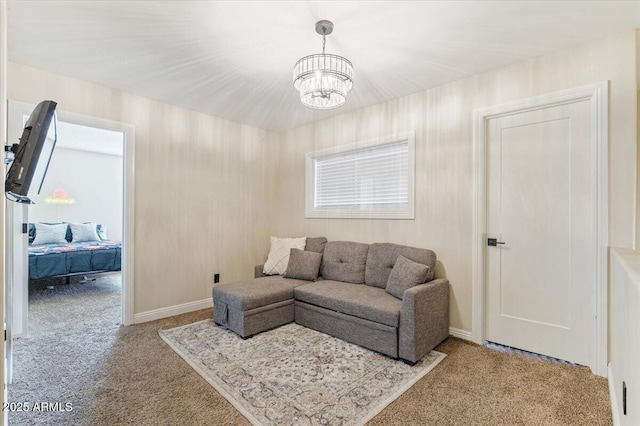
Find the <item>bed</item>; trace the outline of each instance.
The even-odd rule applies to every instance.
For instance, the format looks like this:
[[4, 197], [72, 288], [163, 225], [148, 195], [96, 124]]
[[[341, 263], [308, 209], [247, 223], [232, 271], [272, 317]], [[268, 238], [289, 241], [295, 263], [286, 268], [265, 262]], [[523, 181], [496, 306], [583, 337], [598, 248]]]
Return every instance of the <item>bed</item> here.
[[[29, 281], [60, 277], [70, 277], [76, 275], [86, 275], [121, 270], [121, 242], [111, 241], [106, 238], [106, 229], [103, 225], [94, 223], [75, 224], [59, 223], [37, 223], [29, 225]], [[42, 234], [40, 239], [38, 233]]]

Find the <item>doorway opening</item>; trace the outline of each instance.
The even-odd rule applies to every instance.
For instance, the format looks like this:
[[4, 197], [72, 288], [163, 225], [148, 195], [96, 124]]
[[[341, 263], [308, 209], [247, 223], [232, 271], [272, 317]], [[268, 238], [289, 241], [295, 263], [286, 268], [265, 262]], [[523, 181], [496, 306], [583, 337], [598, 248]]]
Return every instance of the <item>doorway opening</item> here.
[[[123, 215], [123, 169], [124, 133], [57, 120], [58, 139], [40, 195], [28, 209], [28, 311], [31, 315], [23, 315], [30, 330], [28, 337], [34, 340], [51, 328], [46, 317], [56, 312], [65, 314], [64, 324], [84, 318], [87, 323], [100, 320], [103, 315], [116, 316], [121, 310], [121, 266]], [[66, 235], [61, 243], [45, 244], [37, 233], [60, 228]]]
[[[7, 217], [6, 281], [9, 295], [6, 299], [8, 322], [8, 349], [12, 337], [29, 338], [37, 335], [46, 337], [50, 333], [61, 335], [50, 327], [65, 327], [60, 320], [68, 320], [66, 331], [76, 326], [91, 333], [103, 320], [112, 326], [129, 325], [133, 322], [133, 176], [134, 128], [130, 125], [81, 115], [57, 111], [58, 141], [40, 194], [34, 206], [6, 203]], [[10, 141], [17, 141], [27, 118], [35, 106], [19, 102], [9, 101], [8, 137]], [[66, 228], [65, 240], [52, 245], [38, 244], [38, 228], [44, 235], [56, 226]], [[55, 365], [55, 353], [43, 353], [38, 356], [41, 360], [46, 358]], [[9, 384], [12, 378], [11, 349], [7, 356]], [[103, 319], [92, 323], [101, 314]], [[35, 316], [30, 318], [30, 308]]]

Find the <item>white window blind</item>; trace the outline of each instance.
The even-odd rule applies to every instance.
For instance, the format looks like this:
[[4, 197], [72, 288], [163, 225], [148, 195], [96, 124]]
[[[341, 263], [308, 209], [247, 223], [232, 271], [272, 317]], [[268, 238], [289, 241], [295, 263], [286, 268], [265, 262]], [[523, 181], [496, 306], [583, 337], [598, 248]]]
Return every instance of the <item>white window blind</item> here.
[[413, 145], [411, 138], [387, 138], [381, 143], [362, 147], [338, 149], [328, 153], [314, 153], [310, 155], [308, 163], [307, 179], [311, 179], [313, 184], [306, 187], [311, 190], [312, 194], [307, 193], [307, 217], [359, 217], [382, 218], [413, 218], [413, 162]]

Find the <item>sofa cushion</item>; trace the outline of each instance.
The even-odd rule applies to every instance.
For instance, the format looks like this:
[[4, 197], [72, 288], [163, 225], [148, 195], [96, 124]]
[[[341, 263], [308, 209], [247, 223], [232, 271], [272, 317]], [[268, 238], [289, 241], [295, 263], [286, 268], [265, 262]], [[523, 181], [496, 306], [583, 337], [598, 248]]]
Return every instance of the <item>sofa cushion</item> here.
[[375, 243], [370, 246], [366, 262], [365, 284], [385, 289], [391, 272], [399, 256], [401, 255], [412, 261], [426, 265], [430, 267], [426, 281], [431, 281], [434, 275], [436, 260], [436, 254], [430, 250], [389, 243]]
[[414, 262], [403, 256], [399, 256], [394, 267], [391, 271], [385, 291], [390, 294], [399, 299], [403, 299], [405, 290], [424, 283], [431, 268], [423, 264]]
[[323, 254], [324, 250], [327, 240], [325, 237], [306, 237], [306, 245], [304, 249], [306, 251], [310, 251], [318, 253]]
[[365, 282], [365, 267], [369, 245], [361, 243], [344, 241], [332, 241], [325, 244], [321, 270], [321, 274], [324, 279], [359, 284]]
[[319, 270], [322, 259], [322, 254], [311, 251], [305, 251], [297, 249], [291, 249], [290, 256], [287, 268], [283, 276], [286, 278], [290, 278], [309, 281], [317, 281]]
[[270, 276], [256, 279], [252, 279], [216, 286], [212, 289], [214, 303], [223, 303], [235, 308], [245, 311], [278, 302], [293, 299], [294, 294], [293, 290], [298, 286], [309, 283], [305, 281], [285, 278], [281, 276]]
[[264, 265], [264, 274], [269, 275], [282, 275], [285, 271], [289, 262], [290, 250], [292, 248], [303, 250], [306, 244], [306, 237], [294, 238], [280, 238], [271, 236], [270, 239], [270, 249], [267, 260]]
[[296, 301], [300, 301], [331, 310], [393, 327], [398, 327], [402, 301], [385, 292], [386, 290], [364, 285], [352, 285], [336, 281], [324, 280], [319, 282], [296, 287], [294, 291]]

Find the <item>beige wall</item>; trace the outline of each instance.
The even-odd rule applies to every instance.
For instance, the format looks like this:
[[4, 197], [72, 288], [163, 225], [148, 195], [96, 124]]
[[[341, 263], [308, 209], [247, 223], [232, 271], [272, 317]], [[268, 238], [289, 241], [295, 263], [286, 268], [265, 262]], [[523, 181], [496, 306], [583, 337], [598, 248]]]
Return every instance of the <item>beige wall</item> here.
[[[14, 63], [9, 64], [9, 99], [35, 103], [48, 97], [57, 101], [61, 110], [129, 123], [136, 127], [135, 198], [136, 218], [135, 249], [135, 313], [208, 298], [214, 271], [221, 273], [223, 282], [251, 276], [252, 266], [265, 260], [270, 233], [285, 236], [327, 236], [330, 240], [387, 241], [435, 249], [439, 256], [438, 275], [448, 277], [452, 283], [451, 326], [470, 331], [471, 327], [472, 109], [610, 79], [610, 195], [609, 226], [611, 246], [632, 247], [635, 239], [636, 149], [636, 32], [628, 32], [466, 79], [285, 132], [279, 135]], [[304, 219], [304, 160], [305, 152], [415, 129], [416, 133], [416, 220]]]
[[[610, 79], [609, 204], [610, 246], [632, 247], [634, 243], [636, 146], [636, 117], [635, 32], [628, 32], [486, 73], [285, 132], [282, 136], [278, 166], [279, 197], [277, 231], [282, 236], [323, 235], [332, 240], [352, 240], [364, 242], [386, 241], [435, 249], [441, 263], [435, 274], [448, 277], [451, 283], [451, 326], [471, 331], [472, 313], [471, 301], [472, 181], [472, 112], [475, 108], [484, 107]], [[304, 219], [304, 160], [306, 152], [411, 130], [416, 130], [416, 220]]]
[[215, 272], [221, 273], [222, 283], [252, 276], [253, 266], [264, 261], [268, 248], [272, 219], [269, 215], [270, 191], [276, 187], [271, 170], [275, 134], [81, 81], [10, 62], [8, 70], [8, 98], [33, 104], [47, 98], [55, 100], [61, 110], [135, 125], [135, 296], [134, 309], [136, 313], [209, 298]]

